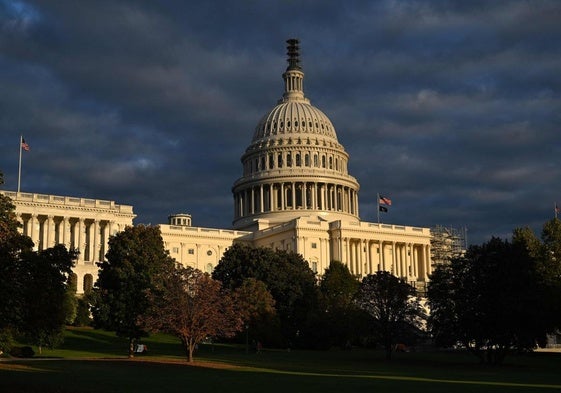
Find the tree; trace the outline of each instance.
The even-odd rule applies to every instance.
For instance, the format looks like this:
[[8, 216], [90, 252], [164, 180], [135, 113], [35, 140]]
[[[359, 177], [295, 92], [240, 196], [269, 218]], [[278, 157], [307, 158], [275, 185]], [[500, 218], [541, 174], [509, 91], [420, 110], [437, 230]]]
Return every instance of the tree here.
[[193, 362], [193, 353], [197, 345], [209, 336], [230, 337], [242, 328], [243, 322], [231, 296], [226, 292], [222, 290], [220, 282], [212, 279], [209, 275], [191, 267], [179, 267], [167, 274], [161, 285], [151, 292], [151, 305], [150, 310], [143, 319], [145, 326], [150, 329], [165, 331], [178, 337], [181, 341], [189, 362]]
[[385, 271], [381, 271], [364, 277], [361, 283], [357, 294], [356, 301], [359, 307], [367, 312], [373, 319], [378, 340], [382, 343], [386, 352], [386, 359], [390, 360], [394, 344], [412, 329], [420, 327], [424, 317], [424, 312], [418, 300], [415, 296], [415, 289], [404, 281]]
[[224, 286], [232, 290], [241, 286], [244, 280], [248, 278], [254, 278], [264, 283], [275, 300], [275, 306], [280, 319], [282, 334], [288, 345], [302, 339], [301, 332], [310, 310], [314, 308], [317, 301], [317, 296], [315, 280], [315, 275], [301, 255], [295, 253], [265, 248], [254, 248], [239, 244], [233, 244], [224, 254], [213, 273], [213, 278], [221, 281]]
[[69, 315], [73, 311], [69, 306], [74, 296], [73, 292], [68, 289], [72, 268], [77, 257], [77, 253], [73, 251], [68, 251], [65, 246], [60, 244], [51, 248], [35, 253], [26, 253], [22, 259], [22, 272], [26, 273], [19, 276], [19, 281], [24, 286], [23, 299], [25, 306], [22, 315], [22, 323], [19, 330], [24, 336], [27, 342], [38, 346], [41, 354], [43, 346], [53, 347], [62, 342], [64, 329]]
[[494, 238], [480, 246], [471, 246], [465, 256], [453, 260], [450, 266], [438, 267], [431, 277], [428, 293], [430, 309], [429, 328], [438, 343], [450, 345], [457, 342], [461, 343], [482, 362], [500, 364], [511, 350], [526, 350], [533, 349], [538, 341], [543, 341], [548, 328], [544, 322], [546, 315], [541, 300], [543, 292], [540, 287], [536, 266], [537, 260], [533, 258], [527, 247], [529, 243], [521, 240], [525, 236], [519, 236], [512, 243], [498, 238]]
[[540, 288], [543, 289], [543, 296], [541, 305], [549, 308], [548, 317], [549, 323], [553, 325], [557, 330], [561, 328], [561, 220], [554, 218], [543, 225], [541, 236], [542, 241], [541, 248], [534, 246], [533, 249], [538, 248], [541, 252], [537, 268], [539, 273], [539, 277], [541, 281]]
[[133, 227], [129, 227], [109, 239], [109, 250], [106, 256], [107, 260], [97, 264], [100, 268], [98, 278], [94, 289], [92, 311], [94, 318], [94, 326], [114, 331], [120, 337], [126, 337], [129, 341], [129, 357], [134, 357], [134, 347], [136, 340], [148, 334], [139, 323], [139, 317], [145, 313], [149, 306], [147, 292], [155, 287], [166, 273], [173, 269], [174, 261], [165, 250], [159, 228], [141, 225]]
[[278, 330], [279, 322], [275, 307], [275, 300], [267, 288], [266, 284], [254, 278], [248, 278], [243, 281], [241, 285], [234, 290], [233, 297], [239, 311], [239, 315], [243, 322], [245, 333], [246, 345], [248, 345], [250, 333], [252, 340], [271, 343], [279, 339], [274, 335]]
[[[20, 280], [20, 277], [25, 276], [22, 270], [22, 254], [27, 254], [32, 252], [33, 243], [30, 238], [17, 232], [19, 225], [15, 213], [15, 207], [9, 197], [0, 194], [0, 351], [7, 351], [10, 349], [13, 333], [23, 326], [22, 318], [25, 309], [24, 294], [25, 287]], [[0, 171], [0, 184], [2, 184], [3, 175]]]
[[332, 261], [322, 277], [319, 284], [319, 304], [316, 315], [313, 318], [309, 330], [314, 331], [317, 339], [314, 346], [317, 348], [328, 348], [334, 345], [345, 347], [349, 345], [354, 337], [358, 335], [361, 326], [358, 309], [354, 299], [359, 287], [359, 282], [357, 278], [351, 274], [347, 266], [338, 261]]

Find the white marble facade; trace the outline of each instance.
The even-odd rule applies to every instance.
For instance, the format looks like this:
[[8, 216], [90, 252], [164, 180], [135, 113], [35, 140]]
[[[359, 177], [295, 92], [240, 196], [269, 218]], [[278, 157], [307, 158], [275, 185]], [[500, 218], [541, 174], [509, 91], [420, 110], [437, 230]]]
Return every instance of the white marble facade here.
[[79, 255], [74, 270], [76, 276], [78, 293], [82, 293], [84, 289], [91, 288], [97, 277], [97, 267], [95, 263], [103, 260], [108, 249], [109, 237], [129, 226], [133, 225], [134, 214], [132, 206], [117, 204], [113, 201], [19, 192], [0, 191], [0, 194], [10, 197], [15, 206], [15, 211], [17, 218], [21, 225], [21, 232], [31, 238], [34, 244], [35, 250], [41, 250], [49, 248], [57, 244], [64, 244], [67, 248], [79, 251]]

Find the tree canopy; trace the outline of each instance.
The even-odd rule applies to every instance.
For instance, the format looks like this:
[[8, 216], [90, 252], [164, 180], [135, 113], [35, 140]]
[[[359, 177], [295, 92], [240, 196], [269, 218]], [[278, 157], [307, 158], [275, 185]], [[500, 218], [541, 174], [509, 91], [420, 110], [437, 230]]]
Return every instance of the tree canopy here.
[[33, 243], [29, 237], [18, 232], [19, 224], [15, 215], [15, 208], [10, 198], [0, 195], [0, 351], [9, 350], [13, 336], [16, 335], [28, 342], [40, 346], [53, 346], [60, 342], [69, 311], [68, 306], [71, 295], [68, 289], [69, 280], [76, 254], [69, 251], [62, 245], [37, 252], [33, 251]]
[[240, 314], [230, 294], [222, 290], [220, 282], [212, 279], [209, 275], [191, 267], [179, 267], [165, 274], [161, 284], [150, 293], [151, 307], [144, 317], [143, 322], [147, 328], [169, 332], [180, 339], [184, 348], [189, 362], [193, 362], [193, 354], [195, 347], [207, 337], [230, 337], [242, 328], [243, 322]]
[[133, 357], [135, 340], [148, 334], [139, 322], [139, 317], [145, 313], [149, 306], [147, 292], [155, 287], [166, 273], [173, 269], [175, 262], [168, 254], [164, 247], [159, 227], [138, 225], [133, 227], [128, 227], [109, 239], [109, 250], [106, 255], [106, 261], [99, 263], [99, 272], [98, 279], [95, 285], [95, 299], [92, 309], [95, 326], [116, 332], [117, 336], [129, 338], [129, 356]]
[[359, 279], [351, 274], [347, 266], [338, 261], [332, 261], [319, 281], [319, 296], [317, 309], [309, 319], [308, 335], [316, 338], [309, 344], [316, 348], [329, 348], [333, 346], [348, 348], [352, 343], [363, 331], [364, 317], [353, 300], [359, 288]]
[[429, 320], [430, 330], [439, 345], [452, 345], [459, 342], [482, 361], [500, 364], [511, 349], [522, 350], [533, 349], [538, 341], [543, 341], [548, 329], [544, 320], [547, 312], [542, 305], [543, 294], [537, 267], [538, 260], [532, 257], [528, 244], [529, 237], [520, 236], [511, 242], [497, 238], [493, 238], [484, 244], [471, 246], [463, 257], [454, 259], [449, 265], [438, 266], [432, 276], [429, 285], [428, 295], [431, 313]]
[[275, 306], [280, 319], [283, 336], [289, 345], [297, 340], [300, 336], [309, 312], [313, 308], [317, 298], [315, 275], [301, 255], [295, 253], [265, 248], [254, 248], [240, 244], [235, 244], [224, 253], [212, 276], [223, 283], [224, 287], [232, 289], [240, 287], [247, 278], [254, 278], [264, 283], [275, 300]]
[[415, 289], [404, 281], [384, 270], [364, 277], [361, 283], [356, 297], [356, 301], [359, 307], [364, 310], [373, 318], [375, 335], [385, 348], [387, 359], [391, 359], [393, 345], [396, 344], [412, 331], [419, 328], [424, 320], [424, 312], [416, 296]]

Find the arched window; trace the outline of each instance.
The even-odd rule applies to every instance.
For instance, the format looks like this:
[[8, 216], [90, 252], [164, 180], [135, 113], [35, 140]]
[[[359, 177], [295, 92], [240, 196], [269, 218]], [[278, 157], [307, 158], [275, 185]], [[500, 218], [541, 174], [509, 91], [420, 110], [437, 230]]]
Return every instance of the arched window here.
[[305, 166], [308, 167], [310, 166], [310, 158], [309, 154], [305, 154], [304, 163]]
[[282, 168], [283, 166], [283, 160], [282, 153], [279, 153], [278, 156], [278, 161], [277, 159], [278, 167], [278, 168]]
[[83, 289], [84, 293], [89, 293], [93, 288], [93, 276], [90, 274], [86, 274], [85, 276], [84, 274], [83, 285]]
[[69, 285], [73, 292], [77, 292], [77, 284], [78, 278], [76, 274], [75, 273], [71, 273], [69, 277]]
[[291, 153], [287, 153], [287, 159], [286, 157], [287, 163], [287, 167], [292, 167], [292, 158]]
[[299, 167], [301, 166], [301, 157], [299, 153], [297, 153], [295, 157], [296, 161], [296, 166]]
[[213, 265], [210, 263], [207, 264], [205, 269], [206, 273], [212, 273], [213, 269]]

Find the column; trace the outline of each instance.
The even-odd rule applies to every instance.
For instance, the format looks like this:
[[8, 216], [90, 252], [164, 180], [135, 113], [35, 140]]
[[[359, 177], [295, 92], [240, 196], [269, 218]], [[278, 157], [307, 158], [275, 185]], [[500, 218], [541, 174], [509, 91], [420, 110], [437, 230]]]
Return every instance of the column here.
[[260, 210], [259, 208], [260, 213], [264, 212], [265, 211], [264, 206], [264, 193], [263, 184], [260, 184], [259, 190], [260, 194]]
[[381, 264], [380, 262], [381, 270], [384, 271], [389, 271], [387, 265], [387, 263], [385, 255], [385, 246], [384, 241], [381, 241], [380, 244], [380, 256]]
[[294, 181], [292, 184], [291, 193], [292, 205], [292, 209], [296, 209], [296, 184]]
[[77, 247], [80, 252], [80, 260], [84, 262], [86, 257], [86, 230], [85, 223], [84, 219], [80, 218], [77, 223]]
[[34, 249], [37, 250], [38, 244], [38, 222], [37, 215], [33, 214], [32, 214], [28, 222], [28, 235], [32, 240], [34, 244]]
[[54, 218], [52, 215], [48, 215], [44, 223], [46, 227], [46, 247], [44, 248], [49, 248], [54, 246], [55, 241], [55, 237]]
[[429, 278], [429, 276], [432, 272], [431, 262], [430, 253], [430, 245], [425, 245], [424, 248], [425, 267], [426, 275], [426, 280], [430, 279]]

